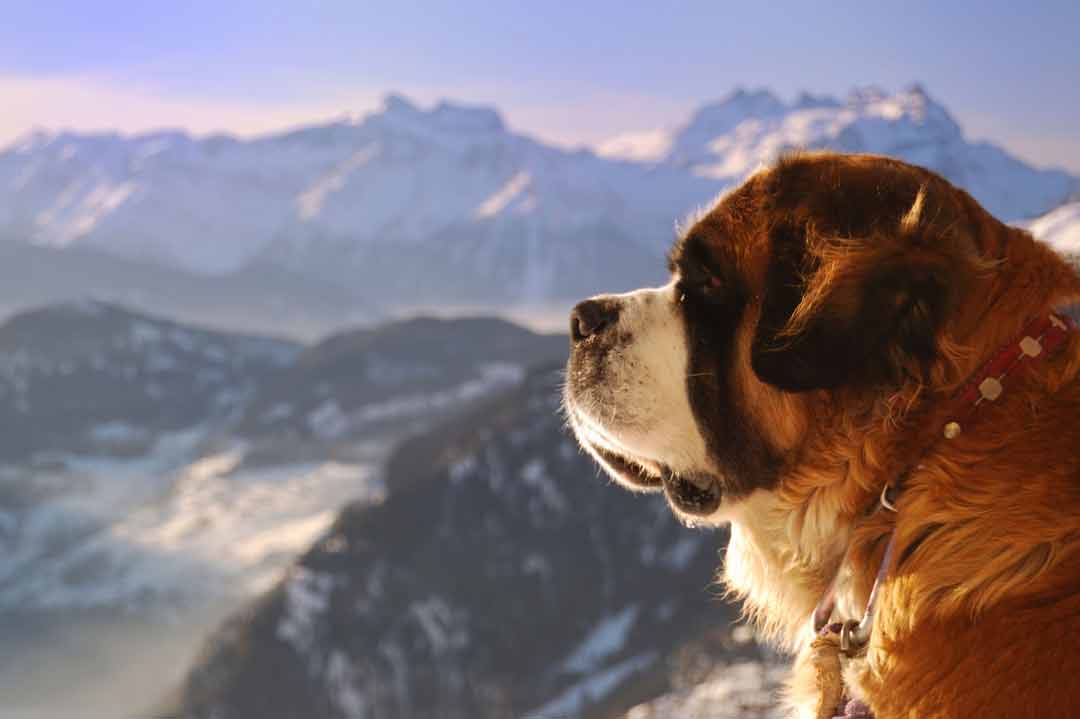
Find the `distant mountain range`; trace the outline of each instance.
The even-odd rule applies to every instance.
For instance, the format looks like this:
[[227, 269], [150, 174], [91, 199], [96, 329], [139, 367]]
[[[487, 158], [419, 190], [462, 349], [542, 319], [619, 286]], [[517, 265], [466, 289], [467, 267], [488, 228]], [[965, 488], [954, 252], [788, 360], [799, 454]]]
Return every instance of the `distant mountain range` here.
[[803, 94], [793, 103], [784, 103], [767, 91], [737, 91], [722, 101], [701, 107], [686, 123], [674, 129], [626, 134], [600, 145], [600, 155], [684, 168], [696, 175], [713, 178], [726, 183], [736, 182], [789, 149], [827, 149], [835, 151], [889, 155], [934, 170], [971, 193], [991, 212], [1006, 222], [1032, 218], [1055, 208], [1080, 190], [1080, 179], [1063, 171], [1035, 169], [992, 143], [968, 141], [952, 115], [919, 85], [891, 95], [875, 87], [855, 89], [845, 100]]
[[715, 183], [686, 173], [600, 158], [588, 151], [566, 152], [510, 132], [494, 110], [443, 103], [425, 112], [398, 96], [389, 96], [383, 109], [359, 121], [313, 126], [250, 141], [221, 136], [198, 140], [177, 132], [127, 138], [115, 135], [34, 134], [0, 155], [0, 236], [51, 247], [86, 247], [195, 272], [223, 275], [263, 266], [287, 269], [383, 306], [447, 300], [463, 302], [539, 301], [580, 295], [615, 278], [628, 287], [656, 273], [655, 260], [670, 239], [674, 217], [713, 194]]
[[[433, 303], [492, 304], [563, 302], [602, 290], [618, 290], [660, 279], [675, 220], [791, 147], [887, 153], [934, 169], [970, 191], [994, 213], [1006, 220], [1027, 220], [1052, 210], [1077, 193], [1080, 181], [1065, 172], [1032, 168], [993, 144], [970, 142], [943, 105], [916, 86], [891, 95], [872, 88], [855, 91], [845, 100], [805, 95], [788, 104], [766, 91], [739, 91], [696, 112], [681, 127], [616, 137], [593, 151], [565, 151], [509, 131], [496, 110], [443, 102], [428, 110], [392, 94], [381, 109], [361, 119], [311, 126], [247, 141], [223, 135], [198, 139], [175, 131], [135, 136], [35, 132], [0, 153], [0, 240], [59, 250], [29, 259], [44, 268], [77, 251], [159, 267], [179, 295], [212, 295], [215, 310], [186, 297], [175, 301], [209, 317], [235, 314], [242, 297], [278, 298], [277, 304], [247, 299], [243, 311], [267, 328], [266, 317], [290, 313], [324, 323], [332, 315]], [[113, 287], [117, 273], [97, 268], [67, 288], [55, 278], [37, 290], [52, 297], [76, 291], [144, 304], [155, 302], [154, 293], [130, 278]], [[0, 290], [0, 305], [17, 301]]]
[[9, 241], [0, 232], [0, 319], [40, 306], [66, 302], [103, 301], [222, 330], [259, 333], [310, 341], [346, 325], [385, 323], [389, 317], [344, 288], [277, 267], [253, 266], [224, 276], [195, 273], [151, 261], [130, 259], [99, 250], [77, 245], [60, 248]]

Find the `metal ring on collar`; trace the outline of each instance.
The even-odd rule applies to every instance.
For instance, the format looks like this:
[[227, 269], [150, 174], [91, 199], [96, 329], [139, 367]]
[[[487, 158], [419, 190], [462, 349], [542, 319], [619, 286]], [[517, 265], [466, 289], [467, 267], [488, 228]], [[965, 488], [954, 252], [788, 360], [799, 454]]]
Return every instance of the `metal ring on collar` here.
[[840, 648], [843, 653], [849, 657], [854, 656], [867, 644], [872, 626], [872, 621], [868, 623], [865, 619], [861, 622], [857, 620], [850, 620], [844, 623], [841, 629], [840, 636]]
[[897, 509], [894, 503], [889, 497], [889, 491], [893, 488], [893, 484], [886, 484], [884, 487], [880, 496], [880, 504], [887, 510], [896, 513]]

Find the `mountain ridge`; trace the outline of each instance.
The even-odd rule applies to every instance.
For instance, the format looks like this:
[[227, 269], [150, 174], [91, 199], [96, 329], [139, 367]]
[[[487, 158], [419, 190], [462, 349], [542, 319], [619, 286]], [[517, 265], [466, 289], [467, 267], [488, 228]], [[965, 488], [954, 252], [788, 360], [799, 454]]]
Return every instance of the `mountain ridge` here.
[[661, 166], [681, 166], [698, 175], [735, 182], [786, 151], [794, 149], [862, 152], [894, 156], [936, 171], [973, 194], [990, 211], [1004, 221], [1031, 219], [1065, 203], [1080, 187], [1080, 179], [1061, 169], [1032, 167], [991, 142], [967, 140], [962, 128], [945, 106], [934, 98], [917, 82], [892, 95], [874, 85], [854, 88], [845, 100], [802, 93], [792, 102], [784, 102], [767, 89], [737, 89], [721, 100], [704, 105], [677, 127], [617, 135], [599, 146], [598, 153], [604, 157], [633, 159]]
[[250, 139], [221, 135], [194, 137], [183, 132], [164, 131], [127, 137], [116, 133], [33, 132], [0, 153], [0, 238], [63, 250], [93, 250], [207, 276], [284, 272], [347, 297], [350, 305], [397, 306], [447, 302], [498, 305], [564, 301], [604, 290], [617, 291], [662, 280], [663, 258], [675, 220], [791, 147], [885, 153], [932, 168], [968, 190], [1001, 219], [1018, 220], [1044, 214], [1080, 190], [1080, 180], [1062, 171], [1032, 168], [993, 144], [969, 142], [946, 108], [918, 85], [893, 94], [871, 87], [854, 90], [845, 101], [805, 93], [787, 103], [766, 90], [742, 90], [702, 106], [675, 130], [646, 132], [647, 141], [618, 138], [596, 149], [566, 150], [513, 131], [495, 108], [443, 101], [424, 109], [401, 95], [389, 94], [380, 110], [358, 117], [303, 126]]

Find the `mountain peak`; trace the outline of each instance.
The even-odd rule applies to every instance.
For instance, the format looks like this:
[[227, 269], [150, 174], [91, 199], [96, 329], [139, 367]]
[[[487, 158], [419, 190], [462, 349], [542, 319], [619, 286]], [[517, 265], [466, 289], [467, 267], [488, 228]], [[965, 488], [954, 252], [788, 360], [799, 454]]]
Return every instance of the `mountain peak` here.
[[761, 119], [780, 116], [788, 110], [787, 106], [769, 91], [764, 89], [750, 90], [740, 87], [718, 101], [704, 105], [697, 110], [682, 129], [673, 147], [674, 156], [687, 158], [700, 152], [700, 146], [710, 139], [730, 132], [747, 119]]
[[751, 90], [739, 87], [718, 101], [704, 105], [695, 114], [689, 123], [693, 125], [707, 121], [721, 119], [726, 120], [734, 116], [777, 114], [787, 109], [783, 102], [767, 89], [761, 88]]
[[831, 96], [827, 95], [815, 95], [806, 91], [802, 91], [798, 95], [792, 107], [793, 110], [797, 110], [823, 108], [833, 108], [842, 107], [843, 103]]
[[505, 131], [505, 125], [500, 114], [493, 107], [466, 104], [454, 102], [445, 99], [441, 100], [430, 110], [424, 110], [408, 98], [398, 93], [390, 93], [385, 96], [382, 109], [372, 117], [384, 120], [396, 125], [420, 126], [430, 130], [453, 133], [499, 133]]
[[37, 150], [45, 145], [54, 138], [55, 133], [39, 126], [34, 126], [33, 128], [19, 135], [8, 145], [4, 146], [0, 146], [0, 154], [9, 152], [20, 153], [28, 153]]
[[903, 93], [915, 96], [920, 96], [929, 100], [929, 95], [924, 86], [918, 82], [914, 82], [903, 88]]
[[768, 165], [789, 149], [817, 149], [890, 155], [935, 170], [969, 191], [993, 213], [1008, 220], [1039, 215], [1077, 190], [1078, 179], [1063, 172], [1032, 168], [990, 144], [967, 142], [960, 126], [944, 106], [921, 83], [913, 83], [893, 93], [873, 84], [854, 88], [844, 100], [801, 93], [792, 104], [785, 104], [769, 91], [738, 88], [720, 100], [700, 107], [685, 124], [673, 130], [657, 130], [623, 134], [597, 146], [602, 157], [653, 163], [689, 171], [697, 176], [727, 183], [737, 182], [758, 168]]
[[925, 127], [933, 134], [943, 140], [962, 140], [963, 130], [942, 104], [933, 99], [922, 84], [914, 83], [894, 94], [890, 95], [875, 86], [854, 89], [849, 98], [849, 105], [863, 113], [891, 120], [907, 119], [916, 125]]
[[491, 132], [501, 132], [506, 128], [499, 112], [492, 107], [460, 104], [444, 100], [439, 102], [430, 114], [442, 127], [466, 131]]
[[853, 106], [865, 105], [886, 100], [889, 96], [887, 92], [879, 86], [875, 85], [856, 86], [849, 92], [848, 99], [849, 104]]
[[386, 94], [383, 99], [381, 112], [384, 114], [393, 115], [399, 114], [404, 115], [410, 115], [421, 114], [418, 106], [407, 97], [399, 93], [393, 92]]
[[725, 97], [720, 100], [721, 103], [730, 103], [765, 102], [775, 103], [779, 101], [773, 93], [766, 88], [757, 88], [751, 89], [741, 86], [737, 86], [734, 90]]

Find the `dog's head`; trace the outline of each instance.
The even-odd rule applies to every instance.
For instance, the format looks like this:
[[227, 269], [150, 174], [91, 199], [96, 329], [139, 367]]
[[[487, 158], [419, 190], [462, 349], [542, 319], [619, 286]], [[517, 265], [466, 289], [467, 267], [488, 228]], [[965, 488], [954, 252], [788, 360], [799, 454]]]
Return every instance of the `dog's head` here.
[[565, 410], [580, 442], [616, 481], [634, 490], [662, 490], [678, 515], [696, 522], [723, 522], [729, 509], [758, 490], [776, 489], [808, 440], [823, 431], [841, 404], [848, 419], [908, 383], [930, 384], [937, 360], [939, 335], [978, 270], [980, 252], [970, 228], [980, 210], [968, 196], [926, 170], [882, 157], [823, 154], [795, 156], [751, 177], [684, 230], [670, 253], [671, 282], [661, 287], [594, 297], [576, 306], [571, 317], [572, 348], [565, 388]]

